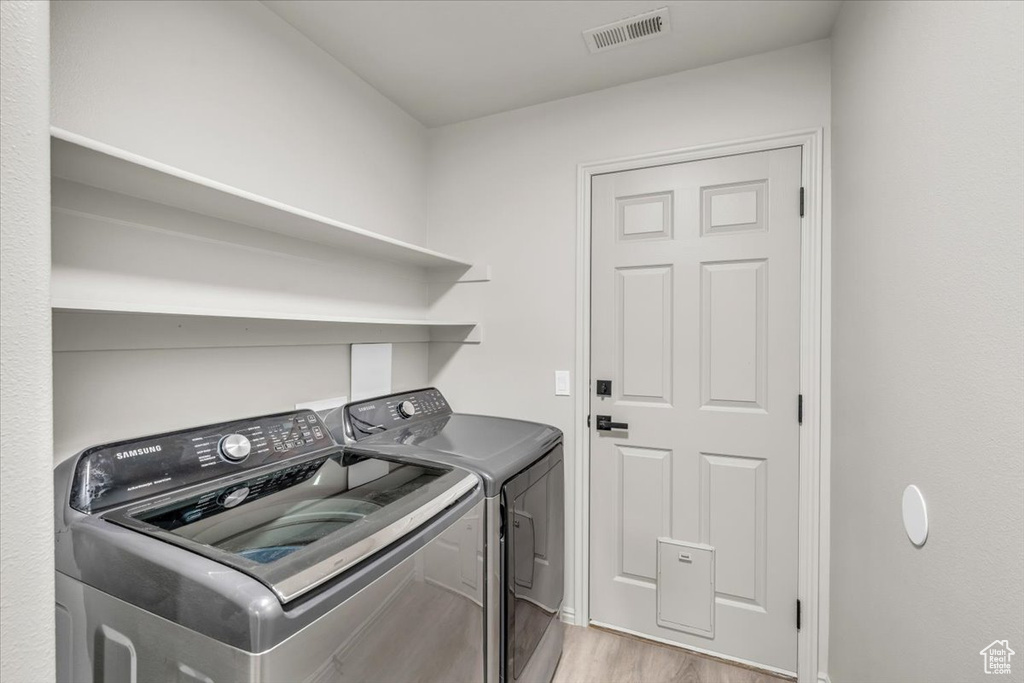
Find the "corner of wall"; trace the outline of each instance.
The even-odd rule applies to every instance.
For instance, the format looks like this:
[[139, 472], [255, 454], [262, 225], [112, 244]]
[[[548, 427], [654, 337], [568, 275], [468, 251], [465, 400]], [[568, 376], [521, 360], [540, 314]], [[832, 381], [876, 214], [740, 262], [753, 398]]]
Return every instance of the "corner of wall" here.
[[52, 429], [49, 278], [50, 268], [49, 131], [49, 3], [26, 0], [0, 1], [0, 80], [4, 92], [0, 120], [0, 156], [3, 160], [0, 188], [0, 330], [0, 501], [4, 532], [0, 539], [2, 611], [0, 615], [0, 640], [3, 644], [0, 666], [0, 680], [53, 680], [55, 672], [53, 478], [51, 463]]

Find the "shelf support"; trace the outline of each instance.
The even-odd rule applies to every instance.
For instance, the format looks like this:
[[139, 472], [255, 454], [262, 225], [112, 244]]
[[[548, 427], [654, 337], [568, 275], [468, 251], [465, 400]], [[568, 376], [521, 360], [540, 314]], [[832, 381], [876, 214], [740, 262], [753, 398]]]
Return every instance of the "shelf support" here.
[[430, 329], [430, 342], [453, 343], [463, 343], [478, 344], [483, 342], [483, 327], [480, 323], [475, 325], [443, 326], [435, 326]]
[[435, 268], [431, 269], [431, 282], [439, 284], [454, 283], [487, 282], [492, 279], [491, 272], [491, 266], [487, 265], [475, 265], [465, 269], [456, 267], [448, 268]]

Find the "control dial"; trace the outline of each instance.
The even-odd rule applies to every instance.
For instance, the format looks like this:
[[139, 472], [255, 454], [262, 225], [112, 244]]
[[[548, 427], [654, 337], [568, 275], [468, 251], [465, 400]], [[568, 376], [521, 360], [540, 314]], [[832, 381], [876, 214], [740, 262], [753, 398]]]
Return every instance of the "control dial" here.
[[409, 418], [415, 415], [417, 411], [416, 406], [411, 401], [407, 400], [400, 403], [397, 410], [401, 417], [405, 418]]
[[241, 434], [231, 434], [221, 439], [218, 448], [220, 455], [225, 459], [231, 462], [239, 462], [245, 459], [250, 454], [251, 446], [249, 439]]
[[219, 502], [226, 508], [231, 508], [236, 506], [243, 502], [250, 492], [249, 486], [242, 486], [231, 490], [222, 495]]

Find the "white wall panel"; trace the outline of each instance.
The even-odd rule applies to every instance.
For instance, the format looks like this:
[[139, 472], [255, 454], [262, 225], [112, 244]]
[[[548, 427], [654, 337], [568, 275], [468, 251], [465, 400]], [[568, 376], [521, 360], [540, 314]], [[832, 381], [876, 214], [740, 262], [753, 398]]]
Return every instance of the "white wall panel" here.
[[[426, 129], [262, 5], [255, 2], [74, 2], [53, 2], [51, 115], [53, 125], [252, 193], [399, 239], [426, 242]], [[60, 313], [58, 319], [55, 361], [55, 460], [105, 440], [291, 408], [295, 402], [349, 394], [349, 341], [426, 341], [426, 329], [367, 326], [358, 329], [310, 323]], [[194, 301], [196, 308], [264, 311], [275, 310], [377, 318], [421, 318], [428, 301], [421, 270], [356, 258], [334, 249], [65, 182], [57, 182], [54, 230], [54, 296], [71, 298], [171, 304]], [[395, 385], [425, 384], [427, 358], [423, 343], [402, 345], [394, 360]], [[196, 386], [216, 388], [196, 394]]]
[[0, 681], [48, 681], [54, 678], [54, 538], [50, 447], [52, 443], [49, 284], [49, 239], [48, 24], [49, 4], [27, 0], [0, 1], [0, 80], [3, 92], [0, 114], [0, 244], [0, 479], [0, 597]]
[[[997, 638], [1010, 640], [1013, 673], [1021, 677], [1024, 637], [1024, 293], [1024, 124], [1024, 4], [1017, 2], [844, 2], [834, 34], [834, 343], [833, 411], [831, 681], [988, 681], [979, 652]], [[916, 549], [907, 537], [900, 516], [902, 493], [907, 484], [917, 484], [927, 500], [931, 529], [926, 545]]]
[[110, 441], [222, 421], [291, 410], [297, 402], [349, 394], [349, 345], [286, 346], [62, 352], [54, 354], [55, 463], [86, 447]]
[[401, 343], [392, 345], [392, 388], [394, 392], [406, 391], [424, 388], [429, 385], [428, 361], [429, 344], [423, 343]]
[[354, 344], [350, 347], [351, 361], [351, 388], [350, 395], [352, 401], [361, 401], [366, 399], [388, 394], [392, 392], [392, 346], [389, 342], [375, 344]]
[[52, 3], [52, 123], [59, 127], [244, 190], [373, 231], [413, 242], [425, 241], [425, 130], [420, 124], [258, 2], [136, 2], [71, 0]]

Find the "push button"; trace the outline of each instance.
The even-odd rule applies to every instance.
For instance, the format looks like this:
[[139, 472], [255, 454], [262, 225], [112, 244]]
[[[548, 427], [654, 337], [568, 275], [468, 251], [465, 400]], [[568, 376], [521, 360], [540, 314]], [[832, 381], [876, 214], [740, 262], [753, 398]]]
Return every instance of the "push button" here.
[[203, 511], [199, 509], [193, 509], [188, 511], [182, 515], [182, 521], [185, 525], [193, 522], [202, 517]]

